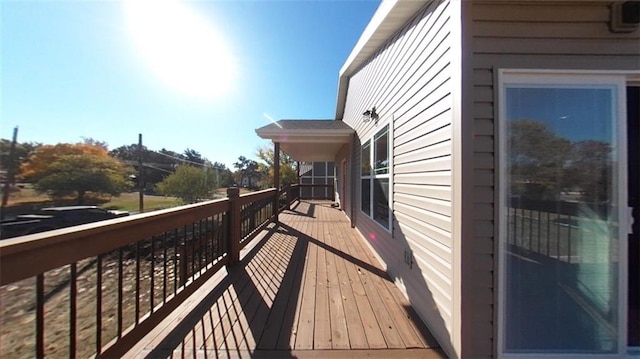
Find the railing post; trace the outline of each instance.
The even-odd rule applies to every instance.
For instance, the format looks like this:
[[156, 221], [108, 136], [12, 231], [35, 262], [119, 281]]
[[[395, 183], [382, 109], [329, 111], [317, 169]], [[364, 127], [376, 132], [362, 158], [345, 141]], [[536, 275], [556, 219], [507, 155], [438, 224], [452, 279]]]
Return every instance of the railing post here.
[[274, 186], [276, 190], [275, 192], [274, 205], [274, 221], [276, 225], [279, 224], [279, 208], [280, 186], [280, 142], [274, 142]]
[[[186, 245], [186, 234], [185, 232], [184, 244], [180, 245], [179, 254], [179, 260], [180, 258], [179, 264], [179, 278], [180, 280], [178, 284], [182, 286], [186, 284], [187, 278], [187, 272], [188, 268], [187, 259], [187, 253], [188, 251]], [[138, 251], [138, 249], [135, 250]]]
[[239, 187], [229, 187], [227, 190], [227, 195], [229, 199], [230, 203], [229, 233], [228, 239], [229, 257], [229, 266], [233, 265], [239, 262], [240, 254], [240, 228], [241, 224], [240, 218]]
[[285, 208], [286, 210], [290, 210], [290, 206], [292, 201], [292, 196], [291, 185], [289, 184], [287, 184], [284, 189], [286, 194]]

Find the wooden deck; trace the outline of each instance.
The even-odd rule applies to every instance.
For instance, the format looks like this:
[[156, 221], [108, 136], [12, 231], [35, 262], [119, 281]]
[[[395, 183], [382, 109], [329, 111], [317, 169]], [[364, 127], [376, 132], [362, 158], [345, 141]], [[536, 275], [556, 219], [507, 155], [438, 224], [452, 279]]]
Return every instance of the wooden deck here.
[[351, 228], [344, 214], [327, 203], [303, 201], [281, 214], [279, 226], [270, 225], [263, 236], [255, 239], [253, 247], [244, 249], [242, 263], [227, 272], [223, 270], [195, 293], [177, 310], [151, 332], [130, 351], [128, 356], [140, 358], [177, 357], [228, 358], [269, 357], [279, 358], [360, 357], [387, 358], [444, 358], [437, 343], [419, 320], [406, 300], [388, 277], [356, 231]]

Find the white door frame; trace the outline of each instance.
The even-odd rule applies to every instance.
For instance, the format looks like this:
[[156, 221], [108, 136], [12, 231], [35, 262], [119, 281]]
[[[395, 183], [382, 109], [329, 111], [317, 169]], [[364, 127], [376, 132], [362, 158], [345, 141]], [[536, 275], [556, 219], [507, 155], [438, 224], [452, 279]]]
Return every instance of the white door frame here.
[[506, 194], [504, 190], [507, 178], [502, 166], [498, 166], [499, 198], [498, 273], [498, 342], [497, 353], [500, 358], [583, 358], [587, 357], [598, 358], [619, 358], [627, 355], [629, 348], [627, 344], [627, 327], [628, 313], [627, 292], [628, 280], [627, 245], [629, 222], [627, 207], [627, 187], [626, 86], [640, 77], [640, 71], [600, 71], [560, 70], [500, 69], [497, 75], [498, 92], [496, 98], [498, 112], [498, 164], [505, 164], [506, 144], [506, 123], [505, 84], [542, 85], [598, 85], [606, 84], [616, 86], [616, 132], [617, 147], [624, 150], [617, 152], [618, 190], [617, 202], [624, 205], [618, 205], [619, 226], [618, 231], [619, 244], [618, 285], [618, 353], [612, 354], [527, 354], [504, 353], [505, 316], [504, 309], [506, 276], [504, 266], [506, 255], [504, 248], [507, 231], [507, 222], [505, 215]]

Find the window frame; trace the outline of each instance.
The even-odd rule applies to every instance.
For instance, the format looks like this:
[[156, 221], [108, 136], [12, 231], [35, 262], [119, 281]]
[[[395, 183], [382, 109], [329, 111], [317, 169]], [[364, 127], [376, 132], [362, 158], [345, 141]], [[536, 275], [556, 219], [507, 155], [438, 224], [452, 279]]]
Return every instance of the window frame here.
[[[530, 86], [568, 87], [579, 86], [595, 86], [610, 85], [616, 88], [614, 105], [617, 119], [615, 136], [619, 148], [626, 148], [626, 120], [620, 121], [621, 117], [626, 119], [626, 86], [625, 73], [614, 71], [548, 70], [512, 69], [498, 69], [496, 79], [496, 127], [498, 142], [496, 147], [497, 155], [496, 167], [498, 184], [496, 214], [497, 222], [496, 255], [498, 271], [498, 292], [495, 297], [497, 301], [497, 353], [499, 358], [614, 358], [618, 358], [627, 351], [627, 302], [626, 297], [627, 273], [625, 269], [627, 265], [627, 219], [623, 214], [622, 205], [618, 210], [619, 221], [618, 236], [619, 245], [618, 260], [618, 340], [616, 353], [553, 353], [543, 354], [538, 352], [526, 353], [506, 352], [505, 334], [506, 328], [505, 306], [506, 300], [506, 269], [507, 213], [507, 195], [508, 175], [505, 168], [507, 161], [507, 118], [506, 113], [507, 105], [506, 89], [515, 85]], [[618, 184], [619, 188], [626, 188], [627, 168], [626, 151], [620, 151], [617, 162]], [[618, 191], [617, 203], [626, 203], [626, 191]]]
[[[361, 197], [359, 209], [362, 214], [370, 219], [382, 228], [389, 233], [393, 233], [393, 124], [393, 116], [390, 121], [385, 123], [378, 129], [365, 141], [360, 145], [360, 195]], [[386, 226], [377, 219], [375, 209], [376, 205], [375, 196], [375, 180], [388, 180], [388, 193], [388, 220]], [[376, 141], [386, 134], [387, 140], [387, 169], [386, 173], [377, 173], [375, 166], [376, 145]], [[369, 213], [365, 212], [363, 205], [363, 181], [369, 180]], [[364, 166], [362, 153], [368, 145], [369, 170], [369, 174], [365, 175], [362, 170]]]

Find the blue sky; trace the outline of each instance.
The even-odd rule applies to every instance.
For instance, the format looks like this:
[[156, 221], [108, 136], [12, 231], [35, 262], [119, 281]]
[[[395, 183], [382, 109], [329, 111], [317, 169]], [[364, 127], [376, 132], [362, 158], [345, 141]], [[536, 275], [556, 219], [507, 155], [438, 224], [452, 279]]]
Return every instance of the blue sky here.
[[[230, 165], [241, 155], [254, 159], [257, 147], [271, 144], [258, 138], [253, 130], [269, 123], [269, 118], [334, 118], [338, 72], [378, 6], [379, 1], [181, 1], [177, 12], [172, 9], [161, 14], [155, 4], [140, 5], [135, 17], [121, 1], [34, 1], [2, 0], [0, 11], [0, 81], [0, 136], [9, 139], [14, 126], [19, 126], [19, 142], [33, 141], [51, 144], [62, 142], [79, 142], [85, 137], [108, 142], [110, 149], [137, 142], [138, 134], [142, 132], [145, 146], [155, 150], [163, 148], [179, 152], [191, 147], [210, 160]], [[203, 59], [207, 69], [198, 70], [202, 64], [193, 59]], [[174, 56], [179, 53], [191, 54], [185, 57]], [[203, 80], [209, 77], [220, 81]], [[155, 17], [156, 23], [147, 21]]]
[[543, 124], [557, 136], [575, 142], [589, 140], [600, 141], [611, 144], [613, 136], [612, 105], [611, 87], [597, 88], [564, 87], [532, 86], [524, 87], [520, 85], [515, 85], [507, 90], [508, 101], [507, 106], [507, 116], [509, 120], [534, 120]]

